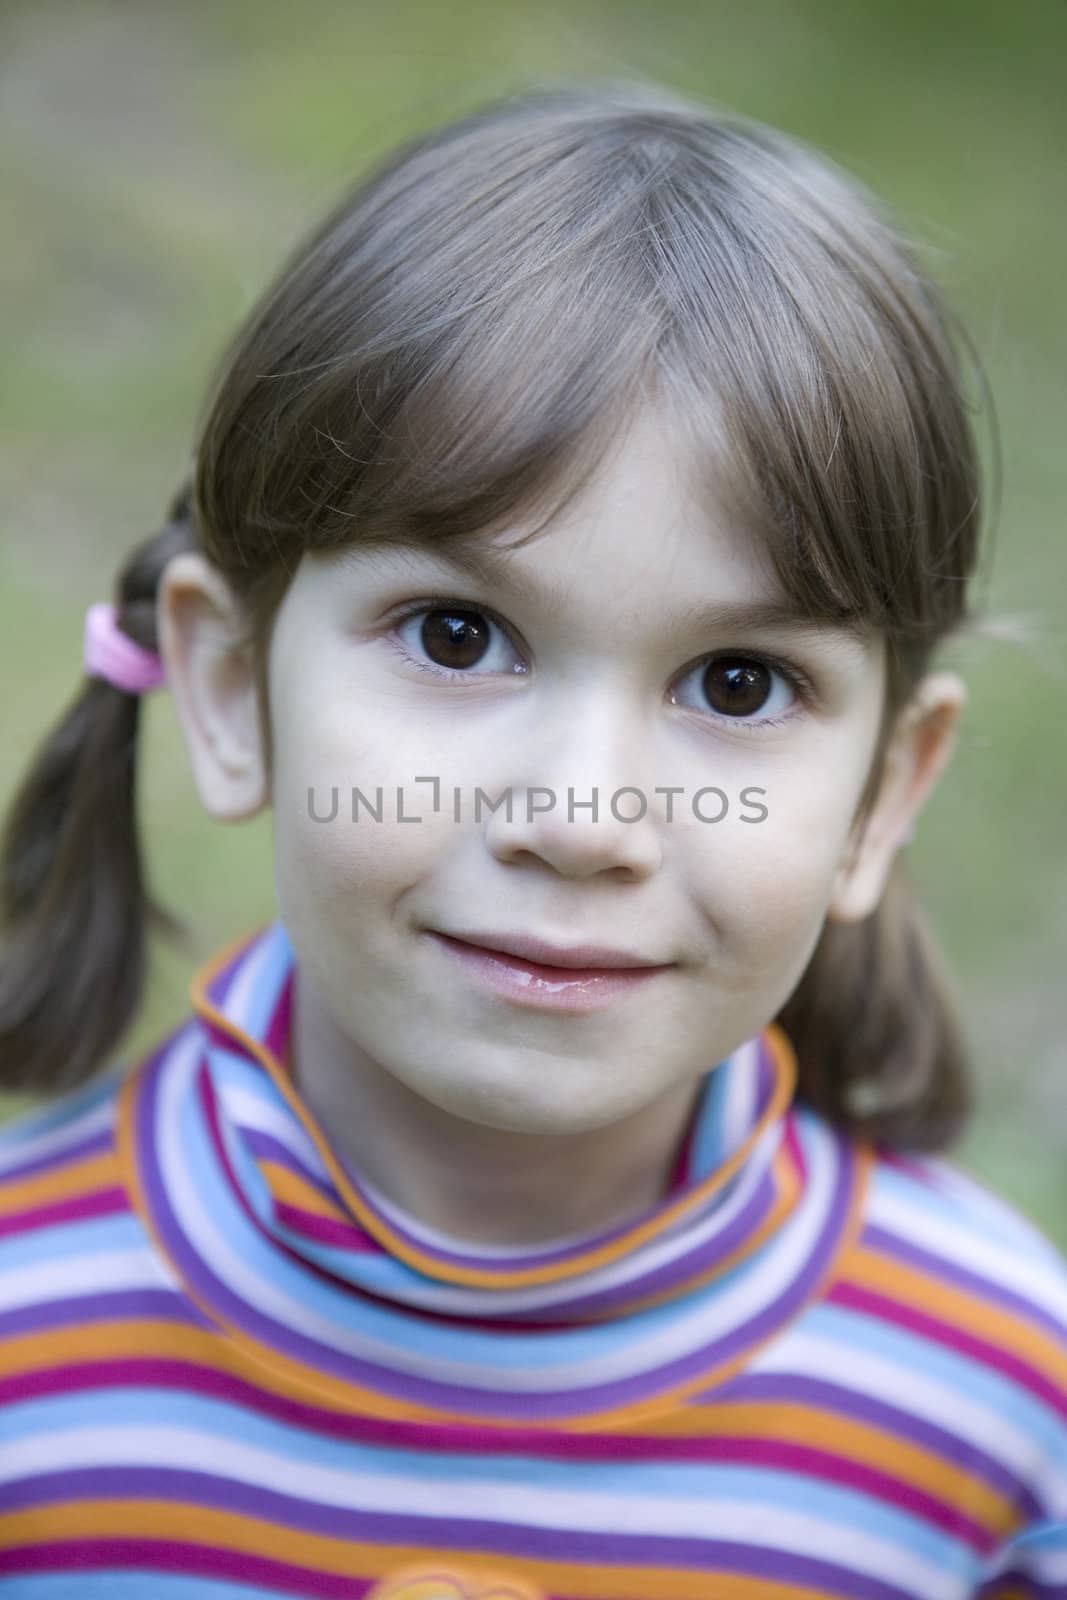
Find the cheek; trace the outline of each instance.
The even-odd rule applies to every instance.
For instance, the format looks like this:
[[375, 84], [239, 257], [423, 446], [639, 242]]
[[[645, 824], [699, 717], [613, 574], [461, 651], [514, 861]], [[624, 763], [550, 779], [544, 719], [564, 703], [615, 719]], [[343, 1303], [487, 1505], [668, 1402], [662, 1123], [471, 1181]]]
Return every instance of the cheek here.
[[435, 817], [432, 784], [414, 782], [417, 775], [440, 775], [432, 752], [414, 751], [396, 733], [396, 719], [374, 711], [355, 719], [346, 708], [309, 700], [312, 711], [287, 721], [277, 742], [273, 818], [276, 879], [280, 904], [294, 919], [305, 906], [334, 932], [352, 936], [369, 926], [368, 914], [376, 904], [385, 909], [430, 867], [442, 849], [442, 832], [450, 826], [446, 788], [442, 782], [442, 807]]
[[[755, 815], [753, 806], [688, 836], [689, 862], [686, 875], [716, 939], [735, 962], [738, 975], [764, 970], [768, 975], [790, 969], [808, 952], [823, 922], [838, 866], [845, 849], [854, 801], [852, 775], [828, 781], [817, 773], [795, 774], [776, 786], [768, 782], [760, 802], [768, 812], [760, 821], [741, 821], [741, 815]], [[826, 770], [841, 773], [841, 764]]]

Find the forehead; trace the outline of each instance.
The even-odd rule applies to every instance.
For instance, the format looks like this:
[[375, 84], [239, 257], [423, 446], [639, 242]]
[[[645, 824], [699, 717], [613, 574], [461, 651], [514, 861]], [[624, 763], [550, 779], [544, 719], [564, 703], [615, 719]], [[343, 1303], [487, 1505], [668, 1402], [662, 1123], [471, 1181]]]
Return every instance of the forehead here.
[[466, 578], [501, 606], [523, 605], [551, 618], [578, 618], [591, 627], [594, 612], [632, 620], [635, 625], [698, 630], [781, 631], [866, 653], [874, 640], [870, 628], [856, 619], [832, 625], [803, 611], [776, 579], [759, 536], [740, 517], [727, 496], [718, 497], [713, 473], [695, 471], [691, 451], [655, 414], [645, 410], [630, 429], [617, 435], [594, 471], [560, 513], [538, 528], [531, 518], [518, 516], [503, 526], [448, 540], [384, 540], [347, 547], [337, 555], [342, 564], [385, 580], [454, 582]]

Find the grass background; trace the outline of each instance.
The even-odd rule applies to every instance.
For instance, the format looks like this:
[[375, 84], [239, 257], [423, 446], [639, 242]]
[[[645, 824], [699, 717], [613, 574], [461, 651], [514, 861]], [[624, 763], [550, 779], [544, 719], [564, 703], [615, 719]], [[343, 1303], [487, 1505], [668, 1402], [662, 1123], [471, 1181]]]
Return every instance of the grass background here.
[[[404, 136], [540, 76], [637, 74], [675, 85], [814, 141], [882, 194], [931, 248], [938, 278], [968, 322], [997, 397], [1005, 482], [982, 607], [1034, 619], [1033, 645], [971, 644], [943, 660], [966, 676], [971, 694], [955, 762], [922, 817], [910, 859], [965, 1001], [981, 1111], [953, 1158], [1009, 1198], [1067, 1250], [1067, 1102], [1062, 995], [1067, 931], [1067, 858], [1062, 833], [1067, 779], [1063, 444], [1067, 345], [1061, 287], [1067, 255], [1065, 59], [1067, 8], [1062, 1], [774, 0], [590, 4], [472, 0], [457, 4], [142, 0], [137, 4], [7, 2], [0, 13], [0, 107], [4, 376], [1, 386], [0, 659], [4, 687], [0, 802], [5, 804], [39, 736], [78, 688], [85, 607], [111, 595], [115, 571], [128, 548], [157, 527], [188, 453], [193, 421], [214, 357], [290, 247], [368, 160]], [[149, 871], [160, 897], [193, 924], [200, 957], [275, 913], [268, 818], [223, 828], [200, 813], [168, 695], [145, 701], [140, 801]], [[131, 1059], [184, 1013], [190, 960], [158, 945], [146, 1005], [120, 1051]], [[0, 1098], [0, 1120], [26, 1102]]]

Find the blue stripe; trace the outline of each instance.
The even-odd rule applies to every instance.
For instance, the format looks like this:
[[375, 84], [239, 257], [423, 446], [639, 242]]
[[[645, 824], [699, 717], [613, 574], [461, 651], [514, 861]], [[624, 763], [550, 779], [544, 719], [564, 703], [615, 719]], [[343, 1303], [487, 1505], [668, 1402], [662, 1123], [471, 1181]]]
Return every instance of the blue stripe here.
[[[107, 1566], [103, 1570], [48, 1574], [36, 1573], [1, 1578], [4, 1600], [292, 1600], [292, 1590], [265, 1589], [245, 1581], [230, 1583], [199, 1576], [180, 1576], [154, 1571], [126, 1571]], [[47, 1550], [42, 1555], [35, 1546], [35, 1563], [47, 1558]]]
[[726, 1058], [714, 1066], [708, 1074], [699, 1102], [696, 1114], [697, 1119], [693, 1150], [691, 1181], [695, 1182], [710, 1175], [722, 1161], [723, 1129], [722, 1125], [723, 1107], [730, 1072], [736, 1068], [736, 1061]]
[[[113, 1063], [99, 1079], [95, 1077], [88, 1083], [56, 1102], [24, 1109], [0, 1125], [0, 1156], [5, 1155], [24, 1141], [71, 1126], [81, 1117], [97, 1107], [111, 1095], [116, 1095], [125, 1074], [125, 1063]], [[13, 1181], [15, 1174], [9, 1173], [5, 1164], [0, 1181]], [[26, 1160], [36, 1159], [27, 1152]]]
[[879, 1162], [874, 1177], [879, 1189], [885, 1192], [890, 1204], [896, 1200], [914, 1210], [949, 1223], [964, 1233], [970, 1232], [976, 1240], [985, 1245], [991, 1236], [1014, 1253], [1021, 1251], [1028, 1256], [1034, 1254], [1034, 1241], [1023, 1229], [1011, 1226], [1010, 1219], [970, 1211], [959, 1199], [928, 1188], [917, 1181], [884, 1163]]
[[[144, 1227], [139, 1217], [126, 1212], [86, 1220], [65, 1222], [11, 1236], [3, 1240], [0, 1256], [0, 1286], [2, 1286], [9, 1272], [48, 1261], [59, 1263], [73, 1259], [82, 1260], [99, 1252], [140, 1247], [150, 1253]], [[56, 1297], [62, 1297], [64, 1290], [61, 1278], [56, 1284]], [[3, 1291], [0, 1287], [0, 1306], [3, 1302]]]
[[68, 1429], [133, 1425], [171, 1426], [204, 1436], [201, 1470], [214, 1477], [211, 1447], [220, 1437], [278, 1455], [287, 1462], [287, 1491], [300, 1500], [299, 1478], [289, 1468], [303, 1463], [350, 1473], [369, 1473], [382, 1480], [461, 1484], [489, 1492], [494, 1483], [564, 1493], [573, 1488], [585, 1488], [639, 1505], [695, 1500], [706, 1503], [710, 1512], [717, 1502], [737, 1501], [766, 1507], [769, 1512], [796, 1513], [802, 1496], [804, 1514], [845, 1530], [888, 1539], [937, 1566], [951, 1567], [958, 1541], [907, 1510], [847, 1486], [822, 1481], [805, 1473], [724, 1463], [583, 1462], [494, 1453], [490, 1442], [479, 1456], [383, 1448], [328, 1439], [204, 1397], [147, 1386], [136, 1391], [114, 1390], [21, 1403], [8, 1407], [4, 1431], [10, 1441], [43, 1435], [55, 1438]]
[[[847, 1387], [849, 1351], [855, 1349], [892, 1361], [904, 1378], [896, 1405], [910, 1415], [906, 1394], [907, 1374], [915, 1371], [960, 1394], [962, 1399], [979, 1402], [1001, 1420], [1011, 1420], [1023, 1435], [1047, 1448], [1063, 1444], [1064, 1419], [1026, 1390], [977, 1360], [958, 1354], [935, 1341], [860, 1311], [823, 1302], [809, 1308], [798, 1326], [798, 1333], [832, 1340], [840, 1349], [840, 1366], [835, 1361], [826, 1376], [832, 1382], [839, 1378]], [[993, 1459], [1000, 1459], [997, 1438], [992, 1437], [984, 1444]], [[780, 1351], [782, 1370], [788, 1371], [788, 1343]], [[943, 1420], [947, 1431], [952, 1431], [951, 1412]]]
[[[385, 1346], [503, 1372], [516, 1367], [532, 1367], [549, 1374], [555, 1365], [602, 1356], [633, 1340], [637, 1321], [648, 1333], [677, 1319], [679, 1306], [672, 1300], [616, 1322], [590, 1325], [551, 1335], [509, 1333], [504, 1339], [499, 1333], [422, 1323], [413, 1319], [410, 1310], [392, 1310], [324, 1286], [280, 1254], [275, 1245], [249, 1224], [219, 1170], [195, 1095], [184, 1095], [177, 1135], [185, 1169], [196, 1174], [196, 1194], [212, 1227], [224, 1237], [229, 1247], [260, 1279], [339, 1330], [353, 1326]], [[391, 1257], [360, 1255], [354, 1262], [351, 1253], [321, 1246], [312, 1252], [302, 1239], [301, 1252], [314, 1254], [341, 1278], [350, 1278], [357, 1266], [361, 1284], [410, 1280], [414, 1270]], [[264, 1179], [242, 1140], [232, 1152], [241, 1189], [261, 1207], [266, 1204]], [[695, 1293], [694, 1300], [718, 1295], [752, 1264], [745, 1259], [723, 1276]], [[372, 1259], [379, 1264], [377, 1270], [369, 1270]]]
[[294, 953], [286, 931], [280, 921], [276, 921], [264, 934], [256, 952], [257, 959], [264, 962], [246, 1004], [243, 1016], [232, 1019], [261, 1044], [271, 1016], [276, 1006], [286, 976], [293, 962]]

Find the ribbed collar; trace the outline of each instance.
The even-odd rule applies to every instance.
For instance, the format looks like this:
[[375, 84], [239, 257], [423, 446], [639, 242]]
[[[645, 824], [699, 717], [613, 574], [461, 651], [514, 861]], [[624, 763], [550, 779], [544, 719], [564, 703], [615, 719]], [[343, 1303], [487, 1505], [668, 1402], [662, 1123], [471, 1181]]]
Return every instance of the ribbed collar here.
[[121, 1127], [131, 1188], [156, 1241], [198, 1305], [301, 1387], [335, 1383], [363, 1406], [387, 1415], [438, 1414], [488, 1420], [558, 1421], [661, 1406], [666, 1396], [734, 1368], [813, 1292], [857, 1212], [864, 1163], [827, 1126], [793, 1108], [796, 1062], [785, 1034], [773, 1023], [720, 1062], [709, 1065], [669, 1193], [658, 1205], [622, 1226], [521, 1251], [467, 1245], [444, 1237], [396, 1209], [346, 1162], [302, 1099], [287, 1068], [295, 955], [283, 924], [276, 920], [224, 949], [197, 973], [190, 986], [193, 1014], [125, 1084]]

